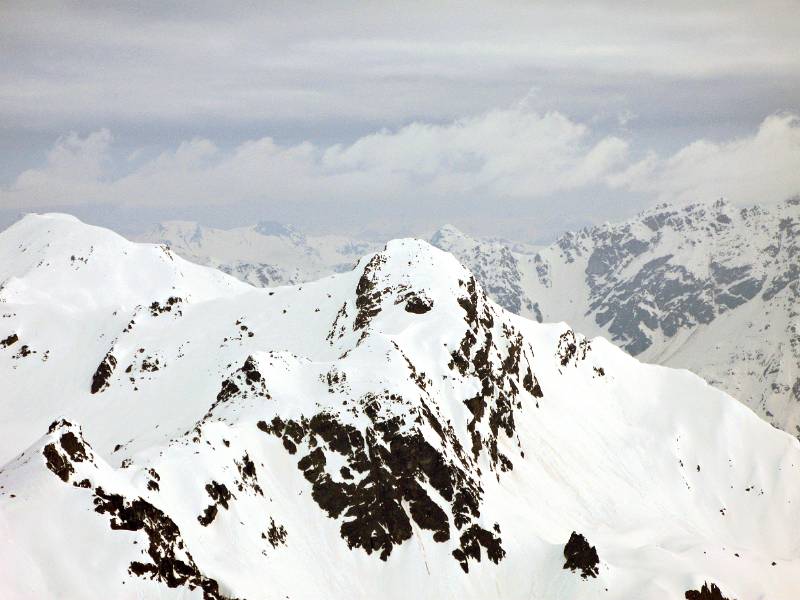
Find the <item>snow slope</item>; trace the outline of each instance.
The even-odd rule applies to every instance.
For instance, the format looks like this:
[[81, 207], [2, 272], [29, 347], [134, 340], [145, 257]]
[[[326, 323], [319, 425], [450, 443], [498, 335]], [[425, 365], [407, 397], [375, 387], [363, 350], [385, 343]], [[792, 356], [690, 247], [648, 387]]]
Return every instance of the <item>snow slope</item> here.
[[171, 256], [157, 246], [139, 245], [62, 215], [29, 216], [0, 235], [0, 464], [0, 598], [387, 598], [664, 599], [713, 583], [729, 598], [794, 599], [800, 582], [800, 443], [690, 372], [643, 364], [602, 339], [587, 340], [563, 323], [541, 324], [513, 315], [487, 299], [480, 285], [452, 256], [418, 240], [397, 240], [361, 260], [354, 270], [300, 286], [260, 289]]

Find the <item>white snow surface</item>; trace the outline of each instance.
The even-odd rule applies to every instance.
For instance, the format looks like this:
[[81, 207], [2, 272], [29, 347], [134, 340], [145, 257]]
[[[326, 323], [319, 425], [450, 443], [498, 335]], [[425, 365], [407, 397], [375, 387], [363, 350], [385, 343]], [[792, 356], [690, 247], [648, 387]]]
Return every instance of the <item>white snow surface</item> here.
[[[727, 598], [794, 600], [800, 587], [800, 443], [757, 417], [751, 410], [688, 371], [641, 363], [602, 338], [587, 340], [564, 323], [539, 324], [494, 305], [458, 260], [420, 240], [396, 240], [360, 261], [353, 270], [294, 287], [253, 288], [211, 269], [190, 264], [158, 246], [137, 244], [64, 215], [29, 215], [0, 235], [0, 565], [0, 598], [510, 598], [551, 600], [683, 598], [684, 592], [714, 582]], [[584, 535], [600, 556], [596, 578], [565, 569], [564, 547], [573, 531]], [[460, 563], [456, 556], [468, 531], [479, 532], [476, 555]], [[334, 516], [320, 505], [329, 490], [345, 506]], [[307, 428], [296, 436], [275, 434], [275, 421]], [[231, 494], [223, 504], [213, 498], [220, 485]], [[457, 508], [460, 491], [475, 505]], [[111, 355], [115, 365], [104, 375], [100, 367]], [[308, 433], [309, 421], [330, 424]], [[425, 517], [444, 521], [437, 532]], [[211, 523], [200, 522], [213, 506]], [[347, 538], [354, 528], [366, 535]], [[98, 372], [102, 386], [92, 393]]]

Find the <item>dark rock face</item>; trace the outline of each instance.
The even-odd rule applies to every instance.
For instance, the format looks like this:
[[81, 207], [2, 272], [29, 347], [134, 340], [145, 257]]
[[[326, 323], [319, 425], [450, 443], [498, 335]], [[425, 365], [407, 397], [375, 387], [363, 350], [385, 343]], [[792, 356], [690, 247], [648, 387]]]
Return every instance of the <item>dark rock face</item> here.
[[[283, 421], [277, 416], [269, 424], [260, 421], [257, 426], [264, 432], [282, 439], [284, 447], [291, 454], [302, 453], [298, 466], [313, 487], [312, 498], [332, 518], [344, 517], [340, 532], [350, 548], [362, 548], [366, 553], [378, 552], [381, 559], [386, 560], [396, 546], [412, 536], [411, 519], [420, 527], [434, 532], [433, 539], [438, 542], [450, 540], [450, 525], [446, 514], [439, 503], [443, 501], [450, 503], [465, 522], [476, 515], [480, 490], [465, 471], [446, 459], [441, 452], [429, 444], [419, 432], [401, 433], [402, 420], [398, 416], [382, 421], [377, 414], [380, 398], [371, 396], [363, 399], [373, 425], [363, 432], [351, 425], [343, 424], [333, 415], [324, 412], [299, 421]], [[331, 472], [323, 447], [340, 455], [347, 461], [346, 473]], [[438, 492], [436, 499], [432, 498], [422, 485], [423, 480]], [[391, 402], [393, 397], [382, 398]]]
[[[497, 564], [505, 555], [498, 523], [486, 525], [486, 515], [482, 515], [483, 492], [478, 461], [483, 455], [497, 475], [513, 468], [512, 459], [500, 451], [500, 438], [516, 440], [515, 411], [523, 407], [524, 398], [543, 398], [543, 394], [532, 368], [533, 350], [512, 326], [497, 323], [497, 316], [473, 277], [459, 283], [463, 291], [456, 301], [464, 313], [464, 334], [459, 346], [451, 352], [449, 366], [455, 376], [478, 380], [480, 392], [464, 402], [472, 415], [466, 425], [472, 440], [471, 452], [465, 451], [451, 423], [441, 416], [429, 391], [429, 380], [420, 372], [395, 341], [392, 348], [408, 365], [410, 380], [414, 382], [419, 394], [407, 399], [388, 390], [370, 392], [349, 401], [348, 411], [367, 417], [367, 425], [351, 424], [330, 409], [292, 419], [277, 417], [257, 423], [260, 430], [279, 439], [287, 453], [298, 457], [297, 467], [312, 486], [312, 499], [330, 518], [340, 520], [340, 534], [348, 545], [387, 560], [396, 546], [412, 538], [414, 526], [430, 532], [435, 542], [448, 545], [454, 558], [466, 573], [470, 563], [485, 557]], [[360, 280], [354, 329], [363, 329], [362, 340], [385, 298], [408, 305], [412, 298], [425, 302], [420, 292], [406, 292], [402, 285], [388, 288], [381, 282], [379, 269], [383, 259], [377, 254], [368, 264]], [[330, 393], [347, 393], [348, 374], [335, 370], [319, 377]], [[337, 334], [340, 326], [333, 323], [332, 336]], [[342, 309], [336, 321], [347, 314]]]
[[16, 333], [12, 333], [4, 339], [0, 341], [0, 348], [5, 348], [12, 345], [16, 343], [20, 339]]
[[723, 596], [719, 588], [714, 584], [704, 583], [700, 590], [690, 590], [685, 592], [685, 600], [730, 600]]
[[[77, 436], [73, 432], [68, 430], [61, 435], [57, 443], [49, 443], [43, 449], [42, 453], [46, 460], [46, 466], [64, 482], [68, 482], [75, 471], [73, 463], [91, 460], [90, 452], [81, 437]], [[63, 421], [55, 422], [51, 425], [49, 433], [53, 433], [60, 428], [65, 428], [70, 426], [69, 422]]]
[[[615, 342], [633, 355], [641, 354], [652, 345], [655, 331], [672, 338], [681, 330], [709, 323], [722, 313], [737, 308], [760, 295], [768, 301], [800, 278], [800, 262], [793, 257], [800, 255], [800, 221], [789, 217], [782, 219], [779, 226], [769, 228], [774, 242], [760, 252], [749, 249], [749, 240], [738, 239], [736, 231], [751, 231], [756, 234], [767, 223], [765, 215], [755, 209], [738, 211], [720, 200], [712, 205], [697, 204], [679, 208], [662, 205], [641, 215], [637, 220], [615, 225], [596, 226], [562, 236], [557, 245], [565, 262], [570, 263], [580, 256], [586, 256], [585, 279], [590, 291], [588, 312], [600, 327], [606, 328]], [[707, 254], [707, 269], [691, 270], [673, 255], [678, 246]], [[537, 256], [536, 270], [542, 283], [550, 286], [549, 264]], [[763, 272], [774, 271], [775, 266], [784, 263], [788, 266], [775, 276], [765, 277]]]
[[94, 489], [94, 503], [96, 513], [110, 515], [111, 530], [143, 531], [149, 541], [147, 552], [151, 562], [134, 561], [130, 564], [129, 572], [134, 575], [148, 578], [164, 583], [171, 588], [182, 587], [203, 589], [203, 600], [227, 600], [219, 591], [219, 585], [217, 581], [202, 574], [185, 546], [179, 529], [175, 522], [162, 511], [142, 498], [129, 500], [118, 494], [105, 492], [100, 486]]
[[565, 367], [571, 364], [576, 365], [580, 361], [585, 360], [591, 348], [590, 342], [584, 338], [578, 338], [575, 334], [573, 330], [569, 329], [560, 335], [556, 355], [561, 365]]
[[198, 521], [205, 527], [212, 523], [218, 512], [218, 506], [227, 510], [229, 507], [229, 502], [233, 497], [231, 493], [226, 486], [215, 481], [213, 481], [205, 486], [206, 491], [213, 502], [206, 507], [203, 514], [197, 517]]
[[595, 577], [599, 574], [599, 559], [595, 547], [590, 545], [583, 535], [573, 532], [572, 533], [569, 540], [564, 548], [564, 554], [566, 561], [563, 568], [571, 571], [580, 570], [582, 578]]
[[[571, 262], [582, 265], [588, 301], [579, 307], [589, 322], [583, 326], [597, 331], [631, 354], [675, 366], [686, 366], [754, 409], [768, 422], [797, 436], [800, 428], [795, 400], [800, 399], [800, 387], [795, 391], [796, 365], [800, 363], [800, 331], [796, 325], [800, 300], [800, 215], [796, 198], [772, 206], [737, 209], [722, 201], [684, 206], [658, 206], [629, 221], [592, 227], [562, 236], [556, 246], [540, 253], [530, 265], [535, 267], [539, 285], [553, 289], [554, 295], [543, 289], [543, 304], [560, 301], [572, 292], [557, 280]], [[699, 362], [690, 350], [708, 334], [706, 326], [721, 318], [744, 329], [741, 346], [721, 339], [719, 344], [710, 344], [707, 360]], [[560, 306], [544, 306], [550, 321], [563, 318]]]
[[[650, 348], [656, 333], [673, 338], [679, 331], [709, 323], [722, 313], [737, 308], [762, 294], [763, 299], [770, 300], [790, 286], [800, 287], [800, 220], [789, 215], [769, 230], [774, 239], [761, 253], [748, 249], [749, 241], [737, 239], [736, 232], [752, 230], [755, 234], [766, 222], [764, 216], [754, 210], [738, 212], [721, 200], [713, 205], [698, 204], [682, 207], [660, 206], [641, 215], [637, 220], [615, 225], [603, 225], [565, 234], [555, 243], [564, 263], [574, 263], [580, 256], [586, 259], [585, 280], [589, 290], [588, 312], [599, 326], [607, 329], [611, 339], [631, 354], [638, 355]], [[541, 307], [530, 300], [523, 288], [518, 259], [507, 246], [473, 240], [449, 228], [433, 237], [432, 243], [455, 254], [472, 272], [492, 298], [507, 310], [519, 314], [527, 313], [542, 321]], [[690, 268], [673, 255], [680, 246], [708, 254], [707, 268]], [[552, 266], [541, 253], [530, 259], [540, 283], [548, 288], [552, 285]], [[787, 266], [775, 275], [764, 276], [782, 264]], [[550, 309], [557, 320], [557, 307], [544, 307]]]
[[[473, 417], [466, 426], [472, 438], [471, 449], [473, 457], [476, 461], [482, 450], [487, 452], [492, 467], [505, 471], [513, 469], [512, 461], [498, 449], [498, 436], [501, 430], [509, 439], [515, 436], [514, 410], [523, 408], [519, 397], [520, 387], [536, 398], [544, 397], [531, 367], [533, 349], [528, 345], [524, 345], [522, 337], [514, 328], [503, 324], [501, 334], [496, 337], [494, 332], [495, 316], [483, 293], [478, 293], [475, 279], [471, 278], [465, 282], [460, 282], [466, 293], [457, 300], [464, 311], [468, 327], [457, 350], [452, 351], [449, 367], [463, 376], [474, 377], [480, 382], [481, 391], [475, 396], [464, 401]], [[499, 366], [492, 360], [494, 356], [499, 357]], [[523, 365], [525, 375], [520, 379], [520, 372]]]
[[595, 312], [595, 319], [598, 325], [607, 326], [615, 341], [629, 340], [623, 347], [633, 355], [639, 354], [652, 344], [651, 336], [642, 326], [650, 330], [661, 329], [665, 335], [672, 337], [682, 327], [691, 327], [697, 324], [710, 322], [715, 316], [712, 282], [699, 280], [683, 266], [670, 263], [672, 254], [648, 261], [630, 280], [604, 282], [589, 277], [593, 300], [589, 310]]
[[92, 378], [91, 388], [90, 388], [92, 395], [105, 390], [108, 387], [110, 378], [117, 364], [117, 361], [113, 354], [109, 351], [98, 366]]
[[433, 301], [423, 296], [416, 294], [409, 296], [405, 303], [405, 311], [414, 314], [424, 314], [430, 311], [433, 306]]
[[379, 253], [374, 255], [366, 265], [356, 288], [356, 306], [357, 312], [353, 326], [354, 330], [364, 329], [369, 323], [380, 311], [380, 303], [382, 296], [389, 291], [376, 289], [377, 285], [377, 273], [380, 267], [386, 260], [383, 254]]
[[[152, 562], [132, 561], [128, 571], [133, 575], [162, 582], [171, 588], [183, 586], [191, 589], [202, 588], [204, 600], [232, 600], [220, 593], [218, 582], [202, 574], [184, 544], [178, 527], [172, 519], [161, 510], [142, 498], [128, 499], [118, 494], [107, 492], [99, 486], [94, 489], [94, 509], [97, 513], [110, 515], [110, 526], [112, 530], [142, 531], [150, 541], [147, 552]], [[45, 445], [42, 452], [46, 460], [46, 467], [67, 484], [75, 471], [75, 463], [93, 462], [92, 450], [79, 433], [71, 429], [72, 425], [64, 419], [50, 424], [49, 435], [65, 429], [57, 441]], [[88, 478], [73, 482], [74, 487], [87, 489], [92, 486]], [[151, 468], [150, 474], [155, 480], [161, 477]]]
[[285, 545], [288, 534], [284, 526], [275, 523], [274, 519], [270, 518], [270, 526], [265, 537], [269, 541], [273, 548], [277, 548], [278, 546]]
[[258, 364], [252, 356], [248, 356], [240, 367], [234, 371], [229, 377], [222, 381], [220, 390], [208, 411], [194, 429], [199, 434], [199, 426], [210, 418], [215, 408], [233, 398], [241, 398], [260, 397], [269, 401], [271, 397], [267, 390], [266, 383], [258, 368]]

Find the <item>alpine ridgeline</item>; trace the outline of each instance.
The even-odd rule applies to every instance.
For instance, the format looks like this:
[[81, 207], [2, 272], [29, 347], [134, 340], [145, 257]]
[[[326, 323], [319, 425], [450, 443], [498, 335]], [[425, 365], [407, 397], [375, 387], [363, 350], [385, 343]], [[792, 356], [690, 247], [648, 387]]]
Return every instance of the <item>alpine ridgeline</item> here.
[[471, 598], [580, 599], [747, 598], [794, 599], [800, 586], [800, 443], [692, 373], [641, 363], [605, 340], [588, 340], [562, 323], [545, 325], [514, 315], [488, 300], [479, 282], [451, 256], [419, 240], [395, 240], [348, 272], [297, 287], [255, 288], [213, 270], [188, 263], [161, 246], [137, 244], [64, 215], [29, 216], [0, 234], [0, 594], [3, 598]]
[[739, 209], [723, 201], [679, 207], [661, 205], [624, 223], [600, 225], [564, 235], [556, 243], [535, 253], [514, 252], [505, 245], [476, 240], [449, 226], [437, 233], [431, 242], [452, 253], [473, 272], [492, 298], [508, 310], [542, 321], [565, 320], [588, 335], [602, 335], [643, 361], [689, 369], [741, 400], [773, 425], [800, 437], [800, 197], [776, 205]]

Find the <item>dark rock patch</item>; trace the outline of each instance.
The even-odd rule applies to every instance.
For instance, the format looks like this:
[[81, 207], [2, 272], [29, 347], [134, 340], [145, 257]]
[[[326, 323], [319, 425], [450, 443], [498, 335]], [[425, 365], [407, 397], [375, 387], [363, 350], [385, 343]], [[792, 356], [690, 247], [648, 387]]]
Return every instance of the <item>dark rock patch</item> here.
[[433, 301], [424, 296], [413, 294], [405, 302], [404, 311], [415, 314], [424, 314], [430, 311], [433, 306]]
[[[55, 442], [45, 445], [42, 452], [46, 460], [46, 466], [64, 482], [68, 482], [75, 470], [72, 463], [91, 460], [87, 447], [81, 438], [71, 431], [67, 431], [60, 436], [57, 445]], [[63, 420], [59, 422], [55, 422], [51, 425], [49, 433], [53, 433], [60, 427], [70, 426], [68, 422]]]
[[186, 587], [192, 590], [198, 588], [203, 589], [203, 600], [231, 600], [221, 593], [217, 581], [202, 574], [185, 545], [177, 524], [165, 513], [141, 497], [130, 501], [118, 494], [105, 492], [101, 487], [96, 487], [94, 503], [96, 513], [110, 515], [111, 530], [143, 531], [149, 541], [147, 552], [152, 562], [132, 561], [128, 572], [139, 577], [146, 577], [166, 584], [169, 588]]
[[534, 397], [539, 398], [543, 398], [543, 393], [540, 386], [538, 381], [532, 372], [529, 364], [525, 375], [523, 379], [523, 388]]
[[11, 333], [9, 336], [2, 340], [0, 340], [0, 347], [5, 348], [12, 345], [16, 343], [20, 339], [16, 333]]
[[162, 304], [157, 301], [152, 302], [150, 306], [149, 305], [150, 314], [155, 317], [165, 313], [172, 313], [177, 316], [181, 316], [182, 312], [180, 308], [183, 299], [179, 297], [171, 296]]
[[246, 452], [240, 461], [234, 461], [242, 479], [237, 486], [239, 491], [243, 491], [246, 487], [250, 489], [255, 493], [263, 496], [263, 492], [259, 484], [255, 467], [255, 465]]
[[574, 572], [578, 568], [581, 572], [581, 577], [585, 579], [589, 577], [595, 578], [599, 573], [599, 559], [595, 547], [590, 545], [583, 535], [573, 532], [572, 533], [569, 540], [564, 549], [564, 555], [566, 559], [563, 568]]
[[[479, 537], [492, 547], [490, 555], [497, 557], [501, 552], [499, 537], [491, 544], [482, 529], [474, 520], [478, 518], [482, 491], [475, 477], [466, 466], [447, 459], [445, 454], [428, 443], [416, 428], [403, 433], [404, 418], [396, 415], [387, 419], [380, 419], [380, 397], [364, 397], [364, 412], [373, 423], [363, 431], [352, 425], [341, 423], [336, 416], [325, 412], [296, 421], [273, 418], [271, 423], [259, 422], [257, 427], [266, 433], [281, 438], [288, 452], [302, 454], [297, 466], [312, 485], [312, 498], [330, 518], [343, 518], [339, 532], [350, 548], [360, 548], [368, 554], [376, 553], [385, 561], [394, 547], [411, 538], [413, 531], [411, 522], [433, 533], [434, 542], [445, 543], [451, 538], [451, 523], [440, 502], [450, 506], [458, 530], [468, 525], [471, 532], [463, 541], [469, 547], [462, 550], [464, 557], [474, 557], [473, 541]], [[347, 466], [334, 471], [326, 459], [326, 450], [344, 456]], [[436, 490], [436, 498], [431, 496], [423, 482]], [[444, 439], [448, 439], [443, 426], [438, 425]]]
[[267, 531], [266, 538], [274, 548], [276, 548], [281, 545], [285, 545], [288, 534], [284, 526], [275, 523], [274, 519], [270, 518], [270, 526]]
[[347, 308], [347, 302], [345, 301], [338, 311], [329, 331], [325, 339], [331, 344], [333, 344], [334, 340], [342, 337], [346, 330], [346, 326], [339, 321], [344, 321], [348, 317]]
[[98, 366], [92, 378], [91, 393], [94, 394], [103, 391], [108, 387], [110, 378], [117, 364], [117, 360], [110, 351], [109, 351]]
[[36, 354], [37, 352], [36, 350], [32, 350], [27, 344], [23, 344], [18, 351], [12, 358], [17, 359], [26, 357], [32, 354]]
[[[112, 530], [143, 531], [149, 540], [148, 554], [153, 562], [147, 563], [133, 561], [129, 567], [129, 572], [134, 575], [162, 582], [171, 588], [183, 586], [191, 589], [202, 588], [204, 600], [235, 600], [221, 594], [216, 581], [203, 575], [185, 547], [178, 528], [172, 519], [158, 508], [141, 498], [130, 501], [118, 494], [106, 493], [101, 486], [94, 489], [94, 509], [97, 513], [111, 515], [110, 526]], [[43, 453], [47, 461], [47, 467], [66, 483], [74, 471], [73, 462], [91, 461], [91, 451], [80, 435], [67, 430], [60, 437], [57, 444], [53, 442], [45, 446]], [[60, 428], [71, 427], [70, 423], [62, 419], [51, 424], [48, 433], [52, 434]], [[80, 488], [88, 488], [92, 485], [87, 478], [72, 484]], [[152, 469], [150, 474], [159, 477]]]
[[69, 481], [70, 475], [75, 472], [72, 464], [57, 450], [55, 444], [51, 443], [46, 445], [43, 450], [43, 454], [46, 459], [46, 464], [47, 468], [57, 475], [61, 480], [65, 482]]
[[559, 337], [556, 355], [561, 365], [566, 366], [572, 362], [575, 366], [580, 361], [584, 360], [591, 348], [590, 342], [584, 338], [578, 339], [573, 330], [569, 329]]
[[[468, 574], [469, 570], [467, 559], [471, 558], [479, 562], [481, 561], [481, 547], [483, 547], [489, 559], [496, 564], [506, 555], [505, 551], [502, 547], [500, 538], [493, 533], [476, 525], [473, 525], [462, 534], [460, 540], [462, 545], [451, 553], [459, 563], [464, 572]], [[500, 529], [496, 524], [495, 529]]]
[[719, 588], [713, 583], [709, 584], [705, 581], [700, 590], [689, 590], [685, 592], [685, 600], [730, 600], [723, 596]]
[[197, 517], [198, 521], [205, 527], [212, 523], [218, 512], [218, 506], [227, 510], [229, 507], [229, 502], [233, 497], [231, 493], [226, 486], [215, 481], [213, 481], [205, 486], [206, 491], [213, 501], [204, 511], [203, 515]]
[[[518, 397], [521, 388], [535, 398], [543, 397], [541, 388], [531, 369], [530, 360], [534, 353], [529, 345], [525, 345], [521, 334], [503, 322], [500, 334], [496, 332], [494, 314], [483, 293], [476, 286], [474, 277], [466, 282], [460, 282], [467, 294], [457, 300], [465, 313], [465, 320], [469, 326], [457, 349], [452, 352], [449, 367], [463, 376], [473, 376], [480, 382], [480, 391], [474, 396], [463, 401], [472, 416], [466, 427], [472, 439], [472, 454], [476, 461], [481, 451], [487, 451], [491, 466], [506, 471], [513, 469], [513, 462], [498, 449], [498, 436], [501, 430], [509, 439], [515, 435], [514, 410], [523, 407]], [[521, 367], [524, 367], [524, 376], [520, 377]]]
[[194, 428], [196, 434], [195, 441], [199, 440], [201, 425], [211, 418], [213, 412], [219, 405], [227, 402], [234, 398], [246, 399], [252, 397], [260, 397], [268, 400], [272, 398], [267, 391], [266, 383], [262, 375], [258, 370], [256, 361], [252, 356], [248, 356], [240, 368], [236, 369], [228, 378], [223, 381], [215, 400], [207, 412]]
[[67, 453], [72, 461], [77, 462], [82, 462], [90, 459], [83, 441], [71, 431], [68, 431], [61, 436], [60, 441], [61, 446]]
[[372, 257], [365, 267], [361, 277], [356, 288], [356, 304], [357, 312], [353, 326], [354, 330], [364, 329], [368, 324], [380, 311], [380, 302], [385, 291], [377, 290], [377, 273], [380, 267], [386, 260], [384, 254], [378, 253]]

